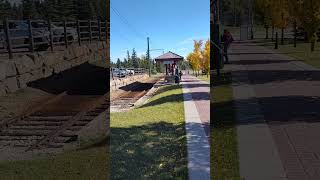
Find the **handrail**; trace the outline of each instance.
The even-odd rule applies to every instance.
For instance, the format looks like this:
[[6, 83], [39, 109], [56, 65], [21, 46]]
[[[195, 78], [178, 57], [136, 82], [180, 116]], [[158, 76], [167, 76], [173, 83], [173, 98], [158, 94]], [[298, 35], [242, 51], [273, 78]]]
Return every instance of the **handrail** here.
[[210, 40], [211, 43], [217, 48], [221, 51], [221, 54], [225, 54], [223, 49], [217, 45], [214, 41]]

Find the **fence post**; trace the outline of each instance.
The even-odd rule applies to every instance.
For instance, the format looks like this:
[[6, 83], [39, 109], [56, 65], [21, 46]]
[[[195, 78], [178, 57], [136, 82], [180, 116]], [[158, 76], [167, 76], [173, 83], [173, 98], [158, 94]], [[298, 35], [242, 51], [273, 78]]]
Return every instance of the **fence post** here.
[[30, 48], [29, 48], [32, 53], [34, 52], [34, 41], [32, 27], [31, 21], [29, 18], [28, 23], [29, 37], [30, 44]]
[[89, 40], [90, 44], [92, 40], [92, 33], [91, 24], [91, 20], [88, 20], [89, 26]]
[[13, 57], [12, 50], [12, 46], [10, 36], [10, 32], [8, 19], [5, 19], [3, 23], [4, 25], [5, 34], [6, 38], [7, 48], [9, 55], [9, 59], [12, 59]]
[[65, 19], [64, 21], [64, 35], [65, 47], [68, 48], [68, 44], [67, 33], [67, 24]]
[[52, 29], [51, 22], [52, 21], [48, 20], [48, 25], [50, 36], [49, 34], [50, 40], [50, 46], [52, 52], [53, 50], [53, 33]]
[[278, 49], [278, 32], [276, 32], [275, 37], [275, 49]]
[[81, 46], [81, 39], [80, 26], [80, 22], [81, 21], [77, 20], [77, 26], [78, 40], [79, 46]]
[[99, 37], [99, 41], [101, 41], [101, 21], [102, 20], [98, 19], [98, 26], [99, 32], [98, 30], [99, 35], [98, 33]]

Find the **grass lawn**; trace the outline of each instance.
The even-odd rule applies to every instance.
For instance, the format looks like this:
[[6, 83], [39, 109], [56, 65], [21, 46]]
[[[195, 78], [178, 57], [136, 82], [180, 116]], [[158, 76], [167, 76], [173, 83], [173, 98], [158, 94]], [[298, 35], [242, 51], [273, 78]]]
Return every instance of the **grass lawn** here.
[[315, 46], [315, 51], [311, 53], [310, 47], [310, 43], [298, 42], [296, 48], [294, 48], [292, 42], [289, 43], [287, 39], [284, 44], [285, 45], [280, 45], [280, 38], [279, 41], [278, 51], [274, 49], [274, 42], [271, 42], [271, 40], [261, 40], [263, 41], [256, 43], [259, 45], [272, 49], [276, 52], [282, 53], [295, 58], [302, 61], [315, 67], [320, 68], [320, 42], [317, 42]]
[[115, 113], [111, 113], [111, 162], [111, 179], [187, 179], [187, 157], [186, 136], [184, 118], [184, 111], [183, 96], [181, 86], [177, 85], [161, 87], [156, 94], [149, 102], [142, 106], [127, 112]]
[[37, 180], [58, 180], [62, 179], [75, 180], [104, 180], [108, 178], [109, 163], [109, 151], [107, 143], [107, 138], [104, 138], [91, 145], [75, 150], [56, 155], [55, 157], [45, 158], [26, 161], [22, 161], [4, 162], [0, 163], [0, 173], [1, 171], [0, 179], [16, 180], [30, 180], [28, 179]]
[[231, 80], [231, 74], [223, 73], [220, 80], [214, 80], [213, 86], [213, 90], [211, 92], [213, 112], [211, 114], [211, 121], [213, 122], [211, 128], [211, 179], [218, 180], [240, 180], [239, 167], [237, 147], [236, 131], [235, 124], [235, 115], [233, 101], [233, 96], [232, 87], [230, 86]]

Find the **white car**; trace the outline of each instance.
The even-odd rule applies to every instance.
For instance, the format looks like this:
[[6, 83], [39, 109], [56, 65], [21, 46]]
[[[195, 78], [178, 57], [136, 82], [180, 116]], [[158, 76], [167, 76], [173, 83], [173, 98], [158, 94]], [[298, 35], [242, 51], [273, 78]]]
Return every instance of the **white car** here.
[[130, 76], [134, 75], [134, 70], [130, 69], [126, 69], [128, 75], [132, 75]]

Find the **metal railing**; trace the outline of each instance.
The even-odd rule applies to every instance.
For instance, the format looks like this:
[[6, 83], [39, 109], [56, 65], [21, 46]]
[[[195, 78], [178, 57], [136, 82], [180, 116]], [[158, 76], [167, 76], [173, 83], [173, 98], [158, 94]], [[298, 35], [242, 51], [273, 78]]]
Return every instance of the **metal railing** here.
[[4, 53], [8, 53], [9, 59], [13, 59], [13, 53], [18, 52], [30, 52], [47, 50], [49, 47], [51, 51], [54, 51], [54, 48], [58, 46], [65, 46], [67, 49], [69, 45], [73, 43], [78, 43], [80, 47], [83, 42], [102, 41], [106, 40], [109, 28], [109, 22], [105, 21], [97, 20], [88, 20], [66, 21], [35, 20], [5, 20], [0, 23], [0, 52]]

